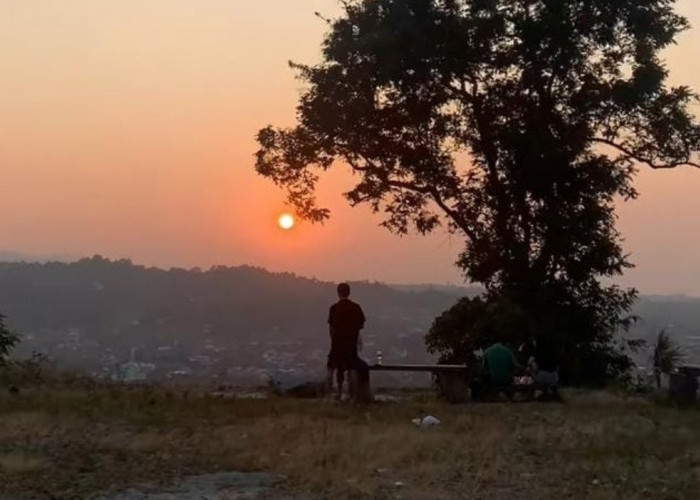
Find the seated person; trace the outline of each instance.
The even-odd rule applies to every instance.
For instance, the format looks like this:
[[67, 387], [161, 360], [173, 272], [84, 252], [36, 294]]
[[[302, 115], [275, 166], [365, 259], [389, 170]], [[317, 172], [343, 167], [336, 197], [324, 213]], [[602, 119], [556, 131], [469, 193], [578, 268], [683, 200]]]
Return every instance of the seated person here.
[[483, 362], [487, 377], [487, 381], [489, 385], [497, 387], [508, 386], [512, 385], [516, 372], [521, 366], [516, 359], [512, 350], [500, 342], [496, 342], [484, 351]]
[[559, 381], [557, 356], [551, 342], [541, 336], [535, 343], [535, 353], [529, 362], [529, 371], [537, 388], [542, 391], [544, 397], [550, 397], [559, 398], [558, 385]]
[[496, 342], [484, 351], [482, 363], [483, 363], [483, 380], [479, 383], [472, 384], [472, 395], [474, 399], [478, 398], [484, 390], [491, 393], [501, 390], [505, 391], [509, 397], [513, 394], [510, 390], [516, 372], [521, 366], [516, 359], [512, 350], [500, 342]]

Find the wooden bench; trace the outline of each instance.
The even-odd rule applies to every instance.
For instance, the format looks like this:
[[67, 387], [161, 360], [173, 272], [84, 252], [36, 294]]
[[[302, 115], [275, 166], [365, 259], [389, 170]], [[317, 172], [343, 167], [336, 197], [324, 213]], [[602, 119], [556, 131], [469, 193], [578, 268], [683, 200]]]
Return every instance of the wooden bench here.
[[[369, 370], [377, 372], [390, 371], [428, 372], [433, 374], [441, 397], [452, 403], [464, 403], [470, 398], [471, 370], [465, 365], [432, 364], [375, 364], [368, 366]], [[501, 393], [512, 395], [523, 394], [526, 400], [533, 400], [537, 391], [543, 391], [543, 388], [533, 382], [529, 384], [515, 384], [505, 387], [484, 387], [484, 392], [481, 399], [488, 400]]]
[[433, 374], [441, 396], [447, 400], [454, 403], [462, 403], [468, 401], [469, 395], [470, 371], [466, 365], [428, 364], [375, 364], [368, 366], [369, 370], [377, 372], [387, 371], [427, 372]]
[[678, 371], [683, 374], [688, 376], [699, 377], [700, 377], [700, 366], [696, 365], [683, 365], [678, 368]]
[[466, 365], [445, 365], [436, 364], [432, 365], [424, 364], [407, 364], [403, 365], [399, 364], [392, 365], [380, 364], [369, 365], [369, 371], [398, 371], [421, 372], [429, 372], [433, 373], [444, 372], [468, 374], [468, 369]]

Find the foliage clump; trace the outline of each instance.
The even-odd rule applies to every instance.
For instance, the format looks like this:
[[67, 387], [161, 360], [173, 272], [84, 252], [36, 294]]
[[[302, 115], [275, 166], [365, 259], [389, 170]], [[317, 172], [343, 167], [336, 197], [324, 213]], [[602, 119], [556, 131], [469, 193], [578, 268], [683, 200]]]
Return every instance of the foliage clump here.
[[19, 343], [20, 339], [19, 335], [8, 327], [6, 323], [6, 317], [0, 312], [0, 365], [4, 364], [7, 357], [15, 346]]
[[[293, 64], [307, 86], [297, 107], [298, 125], [288, 129], [266, 127], [258, 133], [257, 172], [288, 190], [288, 198], [299, 214], [313, 221], [325, 221], [330, 212], [316, 203], [315, 188], [321, 173], [342, 164], [356, 174], [357, 184], [344, 195], [352, 205], [367, 204], [384, 218], [382, 224], [399, 235], [414, 230], [425, 235], [441, 225], [464, 240], [464, 249], [457, 262], [467, 279], [486, 286], [485, 304], [500, 308], [503, 303], [517, 310], [519, 330], [510, 336], [547, 335], [557, 340], [574, 365], [590, 365], [590, 353], [602, 353], [609, 361], [622, 355], [613, 338], [637, 291], [610, 284], [630, 266], [616, 225], [615, 202], [637, 197], [632, 181], [639, 166], [657, 169], [699, 164], [693, 160], [700, 147], [700, 128], [689, 107], [697, 98], [687, 86], [670, 87], [661, 54], [688, 25], [670, 0], [526, 0], [351, 0], [343, 2], [344, 14], [329, 22], [330, 30], [323, 43], [323, 60], [315, 66]], [[485, 313], [483, 321], [499, 321], [477, 302], [458, 306]], [[449, 344], [427, 339], [438, 352]], [[465, 323], [460, 335], [479, 335], [470, 330]], [[464, 352], [442, 353], [463, 359]]]

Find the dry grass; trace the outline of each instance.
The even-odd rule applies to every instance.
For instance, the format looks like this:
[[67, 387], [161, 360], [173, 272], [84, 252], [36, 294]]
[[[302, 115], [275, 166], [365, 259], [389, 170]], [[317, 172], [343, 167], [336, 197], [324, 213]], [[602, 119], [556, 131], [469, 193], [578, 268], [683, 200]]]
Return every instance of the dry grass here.
[[[178, 396], [155, 390], [131, 392], [108, 388], [90, 392], [42, 392], [0, 397], [0, 498], [84, 498], [97, 491], [113, 489], [144, 480], [168, 480], [188, 474], [231, 470], [268, 471], [286, 475], [287, 494], [304, 498], [392, 498], [415, 499], [454, 498], [576, 498], [587, 499], [696, 498], [700, 482], [700, 414], [695, 410], [677, 410], [644, 400], [602, 393], [569, 394], [567, 404], [492, 404], [447, 406], [428, 396], [415, 395], [405, 402], [379, 404], [363, 408], [324, 402], [283, 399], [257, 400], [229, 400]], [[419, 430], [409, 421], [422, 413], [432, 413], [444, 421], [438, 428]]]
[[20, 453], [8, 453], [6, 454], [0, 454], [0, 470], [8, 474], [19, 474], [38, 470], [46, 465], [46, 460], [40, 457], [31, 456]]

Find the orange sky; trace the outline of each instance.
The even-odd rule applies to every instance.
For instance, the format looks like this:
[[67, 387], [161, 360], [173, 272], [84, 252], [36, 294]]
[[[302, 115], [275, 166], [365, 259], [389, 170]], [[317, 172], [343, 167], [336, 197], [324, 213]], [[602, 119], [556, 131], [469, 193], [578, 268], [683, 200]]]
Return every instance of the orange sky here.
[[[0, 249], [38, 255], [102, 255], [162, 266], [256, 265], [327, 279], [366, 279], [396, 282], [459, 283], [459, 274], [452, 264], [461, 243], [441, 233], [429, 238], [398, 238], [383, 231], [367, 209], [349, 209], [338, 193], [348, 184], [348, 176], [333, 174], [321, 184], [320, 199], [334, 211], [325, 227], [302, 225], [286, 233], [274, 226], [277, 215], [284, 209], [282, 193], [253, 172], [254, 133], [265, 124], [292, 125], [299, 84], [285, 62], [318, 60], [318, 46], [326, 25], [313, 15], [317, 10], [332, 18], [338, 1], [332, 0], [0, 0]], [[623, 280], [647, 292], [700, 294], [700, 172], [688, 169], [669, 172], [641, 172], [637, 183], [643, 197], [619, 210], [627, 247], [638, 267]], [[679, 7], [697, 28], [683, 36], [668, 55], [674, 81], [686, 83], [700, 90], [700, 1], [680, 0]]]

